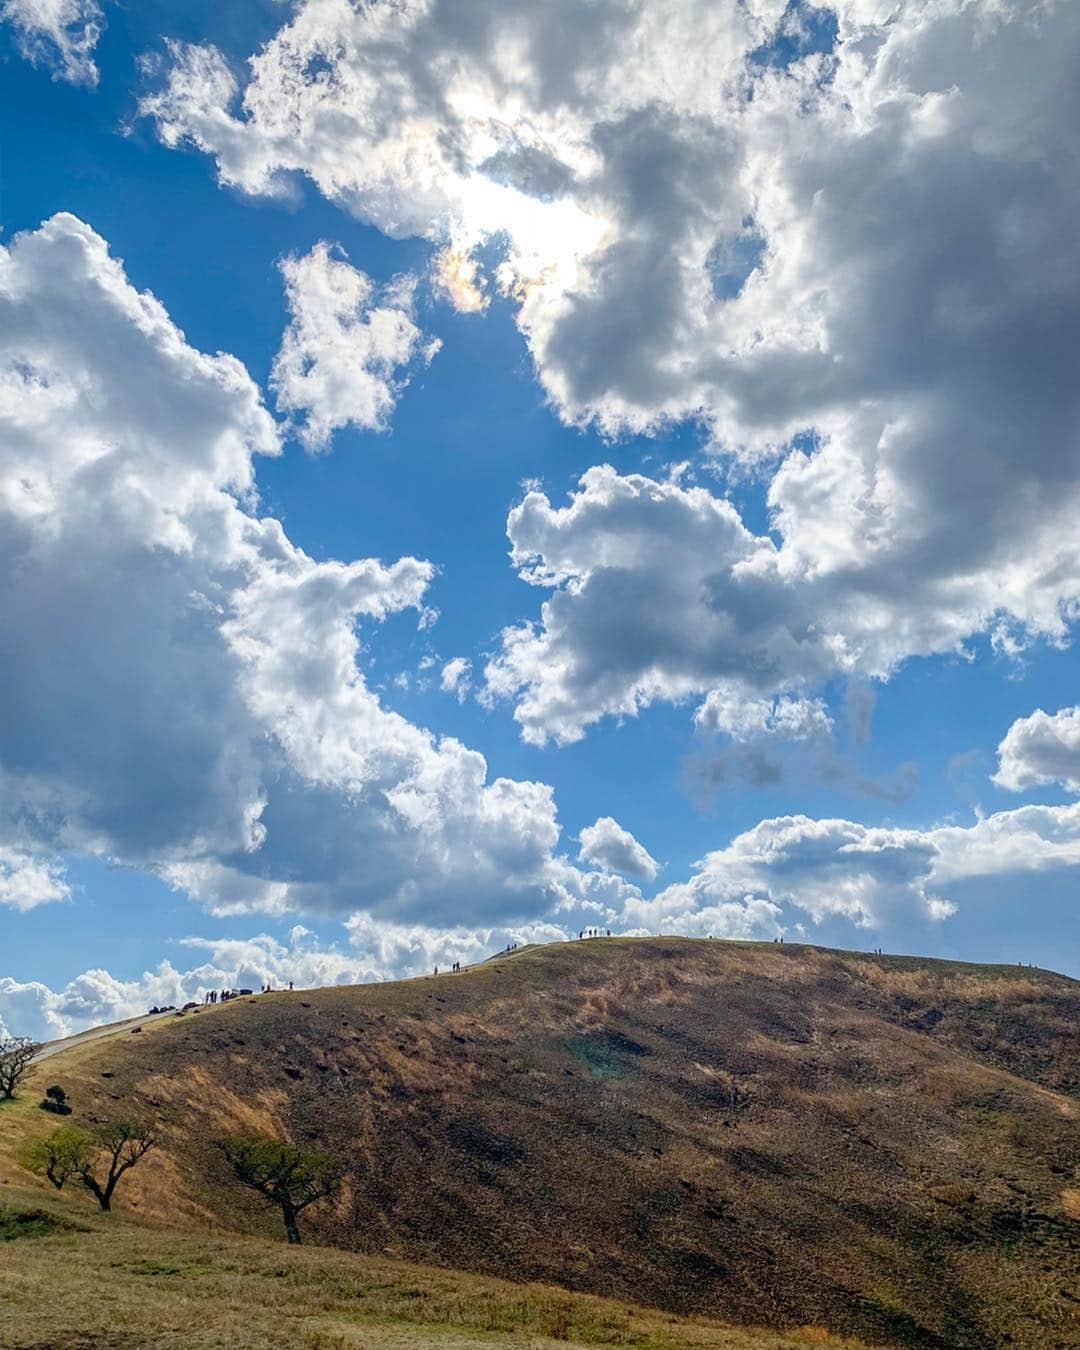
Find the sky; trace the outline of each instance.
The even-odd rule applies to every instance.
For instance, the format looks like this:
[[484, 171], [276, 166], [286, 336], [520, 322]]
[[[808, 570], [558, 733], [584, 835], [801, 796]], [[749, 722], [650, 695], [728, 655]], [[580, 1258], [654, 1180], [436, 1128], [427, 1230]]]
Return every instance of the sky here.
[[175, 0], [0, 0], [0, 1033], [51, 1037], [225, 986], [388, 979], [587, 929], [790, 941], [1049, 967], [1080, 976], [1080, 724], [1074, 632], [1080, 611], [1080, 166], [1079, 9], [1053, 0], [843, 0], [817, 8], [796, 0], [497, 0], [254, 0], [244, 7]]

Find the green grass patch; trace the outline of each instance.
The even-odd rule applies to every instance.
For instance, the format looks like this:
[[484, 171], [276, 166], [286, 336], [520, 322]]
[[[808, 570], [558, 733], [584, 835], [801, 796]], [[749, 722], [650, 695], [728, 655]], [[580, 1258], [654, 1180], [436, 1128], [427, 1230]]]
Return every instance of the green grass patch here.
[[62, 1217], [39, 1208], [29, 1208], [23, 1209], [5, 1206], [0, 1208], [0, 1240], [7, 1242], [22, 1238], [44, 1237], [62, 1231], [70, 1231], [78, 1227]]

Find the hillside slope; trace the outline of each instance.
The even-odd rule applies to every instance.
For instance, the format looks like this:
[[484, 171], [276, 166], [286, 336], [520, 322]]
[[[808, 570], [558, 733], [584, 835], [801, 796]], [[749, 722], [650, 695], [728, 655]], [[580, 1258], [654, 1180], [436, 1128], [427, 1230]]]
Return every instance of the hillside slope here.
[[322, 1243], [580, 1290], [738, 1322], [784, 1327], [815, 1323], [881, 1343], [960, 1347], [1076, 1345], [1080, 1340], [1076, 1280], [1080, 1231], [1076, 1216], [1080, 984], [1045, 972], [830, 952], [815, 948], [666, 939], [613, 940], [530, 949], [457, 976], [246, 999], [94, 1045], [50, 1071], [71, 1092], [81, 1117], [115, 1115], [138, 1104], [164, 1121], [166, 1146], [131, 1177], [127, 1204], [169, 1222], [275, 1235], [274, 1221], [231, 1184], [213, 1140], [228, 1130], [268, 1128], [333, 1150], [349, 1169], [340, 1203], [309, 1215], [308, 1233]]
[[232, 1234], [191, 1234], [118, 1214], [105, 1215], [45, 1197], [35, 1206], [20, 1188], [0, 1186], [0, 1344], [10, 1350], [258, 1350], [281, 1346], [294, 1350], [432, 1350], [571, 1350], [575, 1347], [632, 1346], [639, 1350], [822, 1350], [868, 1350], [857, 1342], [829, 1338], [817, 1327], [785, 1334], [723, 1326], [699, 1319], [688, 1320], [538, 1284], [527, 1285], [312, 1246], [298, 1248]]

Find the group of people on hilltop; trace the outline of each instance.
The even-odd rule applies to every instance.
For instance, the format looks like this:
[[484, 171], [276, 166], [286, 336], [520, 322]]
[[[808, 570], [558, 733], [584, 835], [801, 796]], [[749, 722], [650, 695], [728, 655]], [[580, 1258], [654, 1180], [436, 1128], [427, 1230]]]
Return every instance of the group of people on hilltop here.
[[612, 935], [610, 928], [603, 930], [596, 928], [589, 928], [579, 931], [579, 941], [588, 938], [596, 938], [605, 936], [610, 938]]
[[[250, 995], [253, 991], [249, 989], [227, 989], [215, 990], [207, 990], [204, 996], [203, 1005], [213, 1005], [226, 1002], [241, 996]], [[273, 985], [269, 982], [260, 986], [260, 993], [266, 993], [273, 992]], [[294, 981], [288, 981], [288, 991], [294, 991]]]
[[[460, 961], [454, 961], [451, 966], [451, 973], [460, 973], [462, 968]], [[504, 951], [508, 953], [518, 949], [519, 944], [516, 942], [506, 944]], [[436, 964], [433, 968], [433, 975], [438, 976], [440, 967]]]

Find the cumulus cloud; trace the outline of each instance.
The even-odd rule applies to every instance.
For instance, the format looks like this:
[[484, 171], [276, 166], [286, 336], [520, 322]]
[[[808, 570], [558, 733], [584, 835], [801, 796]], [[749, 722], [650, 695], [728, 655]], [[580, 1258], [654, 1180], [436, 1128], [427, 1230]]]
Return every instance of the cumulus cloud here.
[[813, 819], [801, 815], [767, 819], [736, 837], [727, 847], [707, 854], [687, 881], [668, 886], [650, 900], [632, 898], [625, 907], [624, 921], [645, 931], [676, 931], [699, 935], [771, 937], [785, 930], [793, 910], [807, 915], [813, 924], [841, 918], [860, 928], [879, 929], [900, 922], [941, 922], [957, 911], [948, 889], [957, 882], [1057, 871], [1080, 866], [1080, 804], [1063, 807], [1024, 807], [978, 819], [973, 825], [943, 825], [924, 830], [872, 827], [841, 819]]
[[658, 698], [674, 700], [716, 689], [711, 708], [751, 706], [779, 686], [823, 674], [831, 664], [826, 635], [810, 633], [776, 573], [774, 544], [749, 533], [731, 504], [701, 488], [619, 474], [607, 465], [589, 469], [567, 508], [556, 508], [535, 488], [511, 511], [508, 526], [513, 561], [524, 581], [554, 591], [542, 606], [540, 625], [527, 624], [503, 631], [501, 651], [484, 670], [488, 695], [518, 698], [515, 714], [526, 740], [541, 744], [551, 736], [562, 744], [580, 738], [588, 724], [607, 714], [631, 715]]
[[823, 702], [819, 699], [785, 697], [772, 699], [738, 698], [728, 689], [715, 689], [709, 693], [694, 715], [695, 724], [703, 731], [724, 733], [733, 740], [746, 741], [773, 738], [788, 741], [804, 741], [830, 735], [833, 728], [832, 720]]
[[654, 881], [660, 866], [631, 833], [624, 829], [612, 817], [600, 817], [591, 825], [581, 830], [579, 859], [607, 870], [647, 881]]
[[956, 880], [1033, 872], [1038, 873], [1073, 867], [1080, 863], [1080, 802], [1064, 806], [1025, 806], [979, 818], [973, 826], [941, 826], [927, 833], [937, 853], [934, 868], [935, 879], [943, 885]]
[[750, 902], [764, 903], [770, 908], [757, 910], [766, 927], [776, 925], [783, 906], [793, 906], [809, 914], [816, 923], [832, 916], [844, 917], [859, 926], [871, 926], [897, 910], [939, 918], [950, 911], [929, 889], [935, 851], [932, 843], [917, 831], [870, 828], [846, 820], [813, 820], [801, 815], [766, 820], [735, 838], [727, 848], [708, 854], [692, 878], [664, 889], [652, 901], [632, 902], [627, 915], [648, 927], [666, 921], [694, 931], [715, 924], [714, 912], [720, 907], [743, 907]]
[[63, 865], [57, 861], [36, 856], [18, 849], [0, 845], [0, 903], [16, 910], [24, 911], [44, 903], [66, 899], [70, 896], [70, 888], [65, 878]]
[[631, 715], [656, 700], [705, 695], [696, 715], [699, 726], [743, 740], [768, 734], [807, 739], [832, 729], [821, 701], [792, 694], [839, 671], [887, 674], [910, 648], [910, 634], [884, 621], [882, 607], [845, 579], [788, 567], [786, 552], [769, 536], [749, 532], [731, 503], [703, 488], [619, 473], [607, 465], [588, 469], [566, 507], [556, 507], [537, 488], [529, 491], [507, 520], [513, 560], [525, 582], [553, 591], [541, 607], [540, 625], [529, 623], [503, 631], [501, 649], [484, 671], [488, 695], [517, 698], [515, 713], [526, 741], [579, 740], [586, 726], [607, 714]]
[[1072, 792], [1080, 792], [1080, 707], [1069, 707], [1050, 715], [1039, 708], [1029, 716], [1015, 721], [998, 747], [998, 768], [993, 780], [1000, 786], [1013, 791], [1056, 782]]
[[[789, 477], [812, 464], [799, 453], [800, 469], [785, 461], [770, 489], [777, 538], [749, 531], [730, 502], [702, 487], [621, 474], [606, 464], [587, 470], [566, 506], [555, 506], [543, 492], [532, 488], [508, 516], [513, 561], [524, 581], [552, 592], [540, 608], [540, 619], [504, 630], [500, 650], [484, 671], [488, 696], [514, 698], [523, 736], [532, 743], [577, 741], [588, 725], [606, 715], [628, 716], [655, 701], [705, 696], [697, 715], [698, 724], [740, 738], [766, 731], [803, 739], [826, 730], [827, 712], [803, 692], [833, 676], [884, 680], [911, 655], [962, 650], [964, 641], [1002, 611], [1020, 614], [1055, 638], [1064, 637], [1066, 609], [1050, 607], [1040, 616], [1038, 597], [1015, 591], [1016, 573], [994, 568], [953, 577], [935, 576], [917, 560], [896, 572], [892, 554], [852, 554], [841, 563], [806, 548], [806, 519], [788, 505]], [[1055, 586], [1080, 586], [1080, 555], [1067, 561], [1072, 535], [1064, 531], [1055, 542]], [[830, 528], [826, 536], [831, 549], [838, 535]]]
[[298, 437], [309, 451], [326, 450], [333, 431], [349, 425], [368, 430], [385, 430], [406, 379], [400, 372], [419, 356], [428, 362], [438, 350], [438, 341], [426, 341], [415, 323], [415, 276], [404, 274], [380, 290], [365, 273], [353, 267], [323, 241], [302, 257], [285, 258], [281, 264], [291, 318], [272, 368], [271, 381], [280, 411], [300, 416]]
[[28, 1036], [36, 1040], [52, 1039], [68, 1034], [68, 1026], [53, 1007], [54, 993], [47, 985], [37, 981], [21, 982], [10, 977], [0, 977], [0, 1038], [14, 1036]]
[[[579, 1], [551, 10], [490, 0], [462, 13], [444, 1], [358, 8], [345, 0], [305, 0], [237, 80], [216, 48], [175, 45], [166, 85], [143, 104], [167, 145], [188, 141], [215, 158], [221, 180], [252, 194], [283, 192], [292, 173], [308, 176], [324, 195], [394, 236], [416, 234], [449, 248], [453, 271], [486, 239], [506, 241], [499, 283], [522, 302], [519, 319], [543, 380], [568, 418], [595, 417], [611, 427], [651, 425], [664, 416], [704, 415], [723, 435], [747, 441], [786, 435], [844, 403], [851, 409], [910, 392], [941, 405], [946, 380], [974, 360], [1004, 358], [1009, 318], [1042, 329], [1063, 320], [1076, 269], [1060, 273], [1078, 180], [1068, 156], [1077, 22], [1073, 7], [1018, 0], [985, 6], [918, 0], [893, 10], [865, 0], [835, 0], [831, 26], [810, 24], [812, 7], [773, 0], [730, 6], [671, 0], [644, 7]], [[1051, 287], [1054, 314], [1038, 315], [1025, 297], [1033, 284]], [[970, 411], [994, 425], [972, 391]], [[1011, 378], [1039, 379], [1035, 364]], [[595, 340], [616, 330], [619, 343]]]
[[48, 859], [68, 849], [151, 869], [217, 911], [305, 909], [341, 915], [363, 910], [401, 922], [436, 924], [467, 911], [476, 923], [535, 921], [552, 906], [592, 904], [610, 879], [583, 873], [557, 854], [560, 831], [550, 786], [489, 776], [485, 758], [452, 738], [440, 738], [385, 709], [362, 677], [360, 659], [372, 627], [391, 613], [422, 608], [434, 568], [420, 559], [315, 562], [289, 540], [278, 521], [257, 514], [253, 458], [279, 452], [279, 432], [240, 362], [195, 351], [152, 296], [135, 290], [99, 235], [74, 217], [60, 214], [0, 251], [0, 628], [6, 694], [0, 706], [0, 845], [38, 860], [37, 895], [46, 899]]
[[[685, 0], [630, 7], [613, 0], [556, 8], [485, 0], [469, 12], [439, 1], [359, 8], [344, 0], [305, 0], [238, 79], [213, 47], [175, 47], [166, 84], [143, 104], [166, 144], [192, 143], [215, 157], [221, 180], [254, 195], [286, 191], [291, 174], [307, 175], [327, 197], [391, 234], [429, 237], [449, 292], [467, 309], [491, 286], [512, 298], [542, 386], [563, 418], [609, 431], [652, 430], [688, 416], [704, 423], [715, 453], [742, 455], [768, 474], [772, 534], [758, 538], [724, 505], [634, 485], [635, 503], [594, 477], [561, 517], [533, 493], [510, 519], [516, 554], [539, 550], [531, 579], [567, 586], [547, 603], [539, 627], [511, 631], [490, 687], [523, 691], [517, 711], [528, 739], [574, 739], [597, 717], [731, 685], [739, 698], [798, 693], [827, 674], [885, 679], [903, 658], [958, 650], [973, 634], [992, 633], [999, 651], [1019, 651], [1036, 636], [1065, 641], [1080, 597], [1080, 554], [1071, 525], [1080, 509], [1080, 391], [1070, 359], [1080, 332], [1080, 273], [1073, 225], [1080, 211], [1080, 171], [1070, 134], [1080, 115], [1078, 7], [1014, 0], [981, 7], [962, 0], [915, 0], [898, 8], [860, 0], [835, 0], [832, 24], [782, 0], [720, 6]], [[667, 554], [694, 555], [692, 585], [677, 582]], [[607, 552], [593, 548], [575, 523], [597, 517]], [[604, 618], [590, 640], [585, 619]]]
[[55, 78], [78, 84], [96, 85], [99, 73], [92, 56], [104, 25], [102, 11], [96, 0], [1, 0], [0, 19], [11, 24], [19, 50], [30, 61], [50, 67]]
[[512, 943], [523, 944], [564, 940], [569, 936], [563, 926], [544, 920], [504, 927], [471, 928], [462, 926], [441, 929], [421, 924], [404, 924], [373, 920], [369, 914], [353, 915], [346, 923], [350, 943], [372, 974], [370, 978], [383, 979], [428, 973], [436, 966], [444, 969], [457, 960], [463, 967], [482, 961]]
[[454, 694], [460, 702], [464, 700], [471, 686], [472, 680], [472, 663], [468, 658], [460, 657], [455, 657], [446, 662], [442, 668], [440, 679], [440, 687], [443, 691]]

